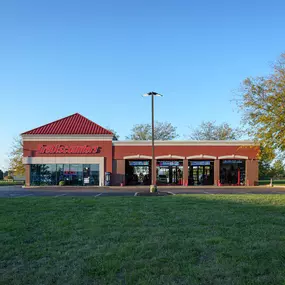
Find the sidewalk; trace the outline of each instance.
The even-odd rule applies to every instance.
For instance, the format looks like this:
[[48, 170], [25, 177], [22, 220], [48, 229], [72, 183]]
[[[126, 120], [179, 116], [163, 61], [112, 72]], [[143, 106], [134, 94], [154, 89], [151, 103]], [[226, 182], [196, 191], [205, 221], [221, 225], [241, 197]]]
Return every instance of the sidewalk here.
[[[79, 192], [124, 192], [133, 192], [131, 193], [149, 191], [149, 186], [103, 186], [105, 187], [99, 186], [31, 186], [22, 188], [29, 190], [49, 191], [70, 192], [74, 191]], [[237, 192], [243, 192], [247, 190], [255, 191], [259, 191], [266, 190], [266, 191], [271, 190], [278, 188], [282, 191], [282, 187], [257, 186], [158, 186], [158, 191], [167, 191], [175, 193], [185, 193], [198, 192], [196, 193], [208, 191], [219, 192], [232, 191]], [[285, 192], [285, 187], [283, 187], [283, 188]]]

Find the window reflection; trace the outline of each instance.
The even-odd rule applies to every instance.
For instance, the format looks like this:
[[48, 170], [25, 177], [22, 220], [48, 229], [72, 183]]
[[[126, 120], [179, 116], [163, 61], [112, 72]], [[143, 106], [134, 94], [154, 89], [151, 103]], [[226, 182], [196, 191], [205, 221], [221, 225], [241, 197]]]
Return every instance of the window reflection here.
[[60, 181], [64, 181], [66, 185], [99, 185], [99, 164], [38, 164], [32, 164], [31, 167], [31, 185], [36, 185], [41, 186], [48, 185], [58, 185]]

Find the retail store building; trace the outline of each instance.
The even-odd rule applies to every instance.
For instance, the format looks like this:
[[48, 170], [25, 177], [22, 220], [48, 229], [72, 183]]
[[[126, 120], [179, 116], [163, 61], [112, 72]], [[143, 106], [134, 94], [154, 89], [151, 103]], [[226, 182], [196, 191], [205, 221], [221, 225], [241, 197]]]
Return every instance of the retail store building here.
[[[149, 185], [151, 181], [151, 141], [113, 141], [113, 133], [77, 113], [72, 115], [26, 132], [22, 134], [24, 151], [22, 160], [25, 165], [26, 185], [58, 185], [60, 181], [64, 181], [65, 185], [104, 185], [110, 176], [110, 185]], [[257, 156], [260, 148], [250, 141], [155, 141], [156, 184], [169, 185], [255, 185], [258, 179], [258, 163]]]

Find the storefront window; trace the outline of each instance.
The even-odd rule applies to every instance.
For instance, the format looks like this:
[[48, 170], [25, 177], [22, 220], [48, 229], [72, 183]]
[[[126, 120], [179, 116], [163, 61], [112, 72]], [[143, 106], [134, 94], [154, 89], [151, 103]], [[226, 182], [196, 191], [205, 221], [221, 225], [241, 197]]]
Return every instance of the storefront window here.
[[[90, 165], [74, 164], [44, 164], [40, 165], [31, 165], [31, 185], [58, 185], [60, 181], [64, 181], [66, 185], [99, 185], [99, 165], [97, 164]], [[84, 178], [88, 178], [88, 183], [84, 183], [84, 179]]]
[[220, 165], [220, 178], [221, 184], [236, 185], [244, 185], [245, 183], [245, 160], [221, 160]]
[[150, 171], [151, 173], [150, 166], [150, 161], [148, 160], [126, 160], [126, 184], [129, 185], [150, 185]]
[[32, 165], [31, 168], [31, 185], [52, 185], [56, 184], [57, 179], [56, 166], [57, 165], [51, 164], [44, 164], [40, 165]]
[[71, 185], [83, 185], [83, 165], [81, 164], [70, 164], [69, 175], [70, 186]]
[[52, 185], [56, 184], [57, 177], [56, 170], [56, 165], [54, 164], [45, 164], [41, 166], [41, 180], [42, 184], [47, 185]]
[[93, 185], [99, 185], [99, 164], [91, 164], [90, 167], [90, 184]]
[[188, 185], [213, 185], [214, 181], [214, 163], [213, 161], [199, 160], [197, 161], [189, 161], [189, 168], [188, 166], [189, 172], [188, 181]]
[[83, 184], [86, 185], [90, 185], [90, 165], [88, 164], [84, 164], [83, 167]]
[[31, 185], [40, 185], [41, 181], [41, 177], [40, 173], [41, 165], [31, 165]]
[[70, 165], [68, 164], [64, 164], [63, 167], [63, 173], [64, 181], [66, 185], [70, 185], [71, 182], [69, 181], [71, 180], [70, 173], [69, 174]]
[[57, 183], [54, 185], [58, 185], [60, 181], [65, 181], [64, 170], [64, 165], [62, 164], [58, 164], [56, 165], [57, 169]]
[[157, 184], [169, 184], [182, 185], [183, 183], [183, 161], [181, 160], [177, 161], [169, 160], [158, 160], [157, 163], [157, 170], [156, 168], [157, 176]]

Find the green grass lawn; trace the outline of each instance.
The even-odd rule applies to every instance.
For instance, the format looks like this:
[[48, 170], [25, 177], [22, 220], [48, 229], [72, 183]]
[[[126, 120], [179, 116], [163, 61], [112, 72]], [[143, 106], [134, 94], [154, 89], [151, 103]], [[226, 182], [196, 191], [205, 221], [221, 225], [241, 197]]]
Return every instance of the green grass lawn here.
[[[285, 184], [285, 180], [279, 180], [273, 179], [273, 185], [280, 186], [284, 186]], [[269, 185], [271, 181], [269, 180], [259, 180], [258, 183], [258, 185]]]
[[1, 259], [0, 284], [113, 284], [206, 284], [242, 284], [285, 284], [285, 195], [178, 195], [165, 197], [127, 197], [75, 198], [62, 197], [58, 198], [35, 198], [0, 199]]

